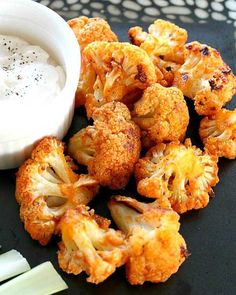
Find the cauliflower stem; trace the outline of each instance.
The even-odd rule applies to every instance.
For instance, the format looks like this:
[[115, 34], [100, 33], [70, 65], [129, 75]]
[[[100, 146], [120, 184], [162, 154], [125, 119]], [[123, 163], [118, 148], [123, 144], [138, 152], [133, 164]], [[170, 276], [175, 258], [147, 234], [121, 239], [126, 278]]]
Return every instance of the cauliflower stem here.
[[162, 209], [158, 207], [156, 203], [150, 204], [144, 204], [133, 199], [121, 196], [116, 196], [111, 199], [109, 203], [109, 207], [112, 216], [118, 227], [125, 232], [128, 238], [129, 255], [126, 265], [126, 275], [129, 282], [133, 285], [141, 285], [146, 281], [158, 283], [166, 281], [172, 274], [176, 273], [180, 266], [188, 255], [185, 242], [183, 238], [179, 233], [179, 215], [171, 209]]

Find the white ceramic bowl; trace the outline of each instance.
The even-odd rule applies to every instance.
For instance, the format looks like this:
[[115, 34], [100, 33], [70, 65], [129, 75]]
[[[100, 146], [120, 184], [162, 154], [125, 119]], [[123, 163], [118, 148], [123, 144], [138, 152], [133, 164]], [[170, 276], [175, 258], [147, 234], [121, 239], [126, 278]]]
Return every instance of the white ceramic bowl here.
[[35, 105], [27, 105], [19, 101], [18, 103], [10, 101], [0, 101], [0, 169], [7, 169], [19, 166], [29, 155], [33, 146], [38, 140], [47, 135], [53, 135], [62, 138], [66, 133], [71, 123], [74, 107], [74, 96], [79, 78], [80, 68], [80, 52], [78, 43], [72, 31], [64, 20], [57, 14], [48, 8], [31, 0], [0, 0], [0, 34], [14, 35], [23, 38], [32, 44], [38, 45], [42, 47], [51, 54], [64, 69], [66, 77], [65, 85], [59, 96], [53, 97], [46, 102]]

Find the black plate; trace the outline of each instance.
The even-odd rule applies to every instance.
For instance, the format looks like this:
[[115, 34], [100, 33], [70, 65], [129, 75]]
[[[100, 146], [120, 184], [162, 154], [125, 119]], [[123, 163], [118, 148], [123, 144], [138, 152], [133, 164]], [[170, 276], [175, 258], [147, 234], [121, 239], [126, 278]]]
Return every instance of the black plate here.
[[[236, 269], [235, 265], [236, 249], [236, 236], [235, 232], [236, 224], [235, 212], [236, 204], [236, 161], [221, 159], [219, 163], [220, 170], [219, 174], [220, 182], [215, 188], [215, 196], [205, 209], [189, 212], [181, 216], [181, 232], [186, 240], [189, 250], [192, 254], [181, 267], [177, 274], [173, 275], [166, 283], [158, 284], [146, 283], [142, 286], [130, 286], [126, 281], [123, 267], [119, 269], [103, 283], [97, 286], [87, 283], [85, 279], [87, 275], [83, 274], [78, 276], [68, 275], [59, 269], [56, 255], [58, 238], [54, 238], [47, 247], [42, 247], [25, 232], [19, 217], [19, 208], [14, 198], [15, 182], [15, 170], [0, 171], [0, 243], [2, 247], [2, 252], [15, 248], [25, 256], [33, 267], [45, 261], [50, 260], [68, 284], [69, 289], [60, 294], [108, 294], [156, 294], [163, 295], [169, 294], [184, 295], [195, 294], [199, 295], [224, 294], [236, 294]], [[235, 54], [232, 27], [222, 23], [214, 23], [210, 25], [192, 25], [180, 24], [189, 30], [189, 40], [199, 40], [219, 49], [226, 62], [235, 70]], [[100, 194], [91, 204], [98, 214], [110, 217], [106, 204], [110, 196], [113, 192], [102, 188]], [[196, 145], [201, 146], [197, 132], [199, 119], [193, 110], [192, 102], [188, 102], [191, 113], [191, 120], [188, 132]], [[80, 109], [75, 112], [73, 123], [65, 140], [76, 131], [87, 125], [84, 111]], [[115, 24], [111, 26], [123, 42], [127, 39], [128, 24]], [[119, 193], [137, 197], [133, 178], [127, 188]], [[235, 108], [235, 97], [228, 107]]]

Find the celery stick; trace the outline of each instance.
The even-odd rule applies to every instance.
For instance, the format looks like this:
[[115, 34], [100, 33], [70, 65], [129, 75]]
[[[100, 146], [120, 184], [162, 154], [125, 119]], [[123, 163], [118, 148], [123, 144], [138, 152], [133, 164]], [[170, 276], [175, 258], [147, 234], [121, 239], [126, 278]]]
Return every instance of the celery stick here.
[[50, 261], [43, 263], [34, 268], [27, 272], [15, 278], [0, 286], [0, 295], [17, 295], [21, 294], [26, 295], [50, 295], [68, 288], [66, 284], [54, 268]]
[[0, 255], [0, 282], [13, 277], [29, 270], [30, 270], [30, 267], [27, 261], [19, 252], [15, 250], [12, 250]]

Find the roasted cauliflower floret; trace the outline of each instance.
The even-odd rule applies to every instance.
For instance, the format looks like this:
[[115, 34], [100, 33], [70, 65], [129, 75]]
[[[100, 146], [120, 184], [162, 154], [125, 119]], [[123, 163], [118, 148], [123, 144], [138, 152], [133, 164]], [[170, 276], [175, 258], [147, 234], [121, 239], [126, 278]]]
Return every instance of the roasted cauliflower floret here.
[[201, 44], [195, 41], [186, 45], [185, 58], [184, 64], [177, 70], [173, 84], [181, 90], [188, 97], [194, 100], [196, 110], [199, 115], [210, 115], [219, 111], [226, 103], [232, 99], [236, 89], [236, 80], [231, 70], [223, 61], [219, 53], [215, 49], [203, 44]]
[[231, 100], [236, 91], [236, 79], [230, 68], [225, 64], [221, 66], [214, 71], [212, 78], [209, 79], [207, 87], [204, 88], [197, 93], [194, 99], [195, 108], [198, 114], [203, 115], [209, 115], [217, 113], [227, 102]]
[[97, 41], [102, 41], [113, 42], [118, 41], [118, 39], [116, 35], [111, 29], [110, 25], [103, 19], [99, 17], [91, 18], [89, 18], [85, 16], [80, 16], [80, 17], [72, 19], [69, 20], [68, 23], [77, 38], [79, 44], [82, 51], [83, 51], [86, 46], [91, 43]]
[[87, 77], [87, 83], [91, 86], [87, 89], [86, 104], [85, 103], [88, 117], [91, 117], [95, 108], [99, 107], [108, 102], [115, 101], [121, 101], [126, 102], [127, 96], [131, 96], [135, 101], [135, 96], [131, 95], [139, 89], [143, 90], [156, 81], [155, 69], [153, 64], [145, 51], [128, 43], [109, 42], [93, 42], [86, 47], [83, 53], [85, 57], [88, 68]]
[[140, 127], [143, 132], [143, 138], [147, 137], [151, 141], [155, 143], [172, 141], [177, 140], [181, 140], [184, 138], [185, 134], [189, 121], [189, 115], [187, 106], [182, 93], [179, 89], [174, 87], [166, 88], [157, 83], [152, 85], [145, 90], [141, 99], [134, 104], [134, 109], [132, 113], [132, 118], [134, 121]]
[[81, 69], [80, 79], [78, 87], [76, 92], [75, 103], [76, 107], [78, 107], [85, 104], [86, 99], [87, 81], [87, 65], [84, 59], [83, 55], [83, 51], [86, 46], [91, 43], [95, 41], [102, 41], [113, 42], [118, 41], [117, 37], [112, 31], [108, 23], [103, 19], [99, 17], [89, 18], [85, 16], [80, 16], [82, 17], [75, 18], [68, 21], [69, 25], [73, 31], [77, 39], [80, 46], [82, 58]]
[[161, 82], [159, 77], [158, 81], [165, 86], [171, 86], [174, 78], [174, 72], [178, 69], [179, 65], [184, 62], [184, 52], [185, 48], [184, 46], [187, 40], [187, 31], [179, 27], [174, 24], [164, 20], [158, 19], [153, 24], [149, 26], [148, 31], [150, 33], [143, 32], [142, 28], [138, 27], [130, 28], [128, 33], [130, 39], [132, 43], [140, 47], [146, 51], [151, 58], [157, 69], [160, 69], [164, 77]]
[[80, 205], [77, 209], [68, 209], [58, 225], [58, 229], [62, 235], [62, 242], [59, 243], [59, 250], [58, 255], [59, 265], [65, 272], [77, 275], [84, 271], [89, 275], [86, 281], [97, 284], [102, 282], [114, 272], [116, 268], [124, 264], [127, 258], [127, 249], [124, 234], [119, 231], [109, 228], [110, 221], [106, 219], [94, 214], [92, 210], [90, 211], [84, 206]]
[[105, 104], [93, 112], [94, 125], [81, 130], [70, 139], [68, 148], [69, 154], [81, 164], [86, 165], [90, 174], [95, 177], [101, 185], [110, 187], [112, 189], [118, 189], [122, 188], [128, 183], [130, 175], [133, 173], [134, 166], [139, 157], [141, 147], [140, 140], [140, 133], [139, 128], [131, 119], [128, 108], [123, 104], [119, 102], [113, 102]]
[[200, 124], [200, 128], [199, 130], [200, 136], [204, 144], [207, 151], [218, 156], [227, 158], [232, 159], [236, 158], [236, 110], [231, 110], [221, 109], [218, 113], [212, 116], [207, 117], [203, 118]]
[[191, 141], [188, 138], [183, 145], [177, 142], [172, 142], [168, 144], [159, 144], [149, 150], [144, 158], [140, 159], [135, 166], [135, 174], [137, 182], [137, 189], [140, 194], [147, 197], [157, 199], [158, 204], [164, 208], [170, 208], [170, 205], [177, 213], [183, 213], [189, 210], [202, 208], [208, 205], [210, 195], [212, 194], [212, 187], [215, 186], [218, 181], [217, 172], [218, 174], [217, 157], [203, 152], [199, 149], [191, 145]]
[[16, 198], [20, 206], [20, 216], [24, 224], [25, 228], [30, 234], [32, 238], [39, 241], [42, 245], [46, 245], [49, 241], [61, 216], [63, 215], [67, 208], [72, 208], [80, 204], [86, 204], [91, 201], [98, 191], [98, 183], [92, 176], [86, 175], [79, 175], [75, 174], [67, 163], [66, 158], [63, 153], [63, 144], [55, 138], [50, 137], [46, 137], [36, 146], [32, 153], [32, 157], [24, 162], [17, 173], [16, 180]]
[[185, 260], [188, 254], [185, 241], [178, 231], [180, 226], [179, 221], [179, 215], [171, 209], [161, 209], [151, 204], [143, 204], [133, 199], [120, 196], [117, 196], [109, 201], [109, 207], [113, 218], [118, 227], [128, 235], [128, 251], [129, 255], [126, 265], [126, 275], [129, 282], [133, 285], [140, 285], [147, 281], [157, 283], [166, 281], [171, 275], [177, 272], [180, 266]]

